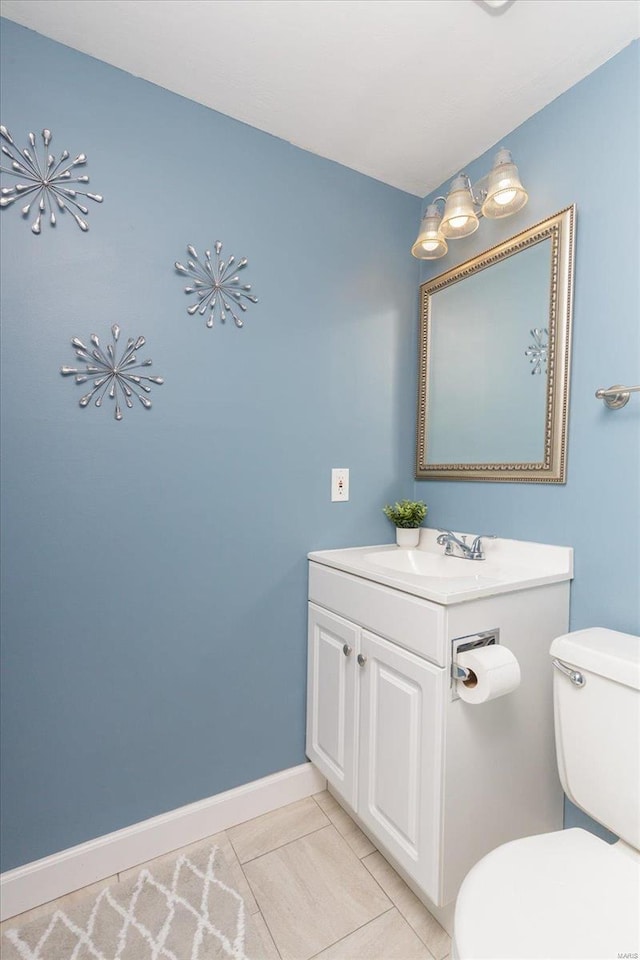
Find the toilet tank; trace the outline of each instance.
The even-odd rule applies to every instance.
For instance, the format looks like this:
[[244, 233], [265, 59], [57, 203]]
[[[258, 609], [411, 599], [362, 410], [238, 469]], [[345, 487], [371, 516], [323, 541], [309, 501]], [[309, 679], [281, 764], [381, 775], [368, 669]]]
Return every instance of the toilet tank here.
[[578, 685], [559, 669], [554, 669], [554, 694], [555, 734], [559, 774], [565, 793], [573, 803], [636, 849], [640, 849], [640, 637], [601, 628], [593, 628], [566, 634], [555, 639], [550, 648], [550, 656], [582, 674], [584, 685]]

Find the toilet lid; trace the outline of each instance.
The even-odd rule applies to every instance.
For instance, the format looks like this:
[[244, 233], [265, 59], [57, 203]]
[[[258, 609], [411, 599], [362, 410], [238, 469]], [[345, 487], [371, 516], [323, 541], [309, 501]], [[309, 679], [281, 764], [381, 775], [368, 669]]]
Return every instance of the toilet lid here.
[[539, 960], [609, 958], [637, 953], [640, 948], [640, 862], [620, 848], [608, 844], [582, 829], [576, 828], [518, 840], [499, 847], [474, 866], [463, 883], [457, 901], [454, 926], [455, 954], [461, 960]]

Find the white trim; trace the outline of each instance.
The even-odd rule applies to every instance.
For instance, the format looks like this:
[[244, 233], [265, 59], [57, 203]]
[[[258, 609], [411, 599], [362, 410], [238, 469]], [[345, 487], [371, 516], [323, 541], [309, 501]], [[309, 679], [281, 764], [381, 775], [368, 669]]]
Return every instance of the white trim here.
[[325, 789], [327, 782], [310, 762], [294, 767], [152, 818], [3, 873], [0, 877], [1, 921], [7, 919], [95, 882], [155, 858]]

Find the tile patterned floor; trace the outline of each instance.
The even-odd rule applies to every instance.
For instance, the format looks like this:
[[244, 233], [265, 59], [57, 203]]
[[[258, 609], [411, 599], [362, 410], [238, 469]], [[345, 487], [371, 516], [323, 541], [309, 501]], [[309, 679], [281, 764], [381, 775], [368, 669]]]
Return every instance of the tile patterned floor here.
[[[327, 791], [239, 825], [216, 836], [253, 920], [260, 943], [259, 953], [251, 960], [447, 960], [451, 944], [448, 935], [336, 801]], [[143, 865], [61, 899], [60, 906], [116, 880], [126, 880]], [[2, 924], [3, 931], [54, 909], [51, 903]]]

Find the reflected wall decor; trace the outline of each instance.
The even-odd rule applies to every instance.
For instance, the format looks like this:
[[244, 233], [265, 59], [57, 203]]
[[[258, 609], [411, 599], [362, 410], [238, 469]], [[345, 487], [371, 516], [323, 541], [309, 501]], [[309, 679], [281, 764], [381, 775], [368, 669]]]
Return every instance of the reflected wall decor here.
[[571, 206], [421, 286], [420, 350], [416, 478], [565, 483], [566, 476], [567, 420], [570, 364], [575, 206]]

